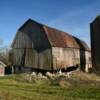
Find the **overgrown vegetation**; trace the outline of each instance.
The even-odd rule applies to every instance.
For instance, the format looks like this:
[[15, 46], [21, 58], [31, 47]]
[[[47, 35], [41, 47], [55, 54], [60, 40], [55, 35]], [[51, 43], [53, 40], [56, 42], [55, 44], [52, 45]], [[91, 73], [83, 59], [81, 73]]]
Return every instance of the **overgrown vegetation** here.
[[28, 74], [24, 74], [14, 75], [2, 77], [0, 79], [0, 100], [100, 100], [100, 77], [92, 74], [91, 75], [82, 73], [83, 72], [76, 72], [78, 73], [73, 73], [70, 77], [70, 78], [61, 77], [54, 79], [43, 78], [37, 77], [32, 76]]
[[10, 66], [12, 62], [11, 61], [11, 49], [6, 47], [2, 48], [0, 48], [0, 60], [4, 62], [7, 66]]

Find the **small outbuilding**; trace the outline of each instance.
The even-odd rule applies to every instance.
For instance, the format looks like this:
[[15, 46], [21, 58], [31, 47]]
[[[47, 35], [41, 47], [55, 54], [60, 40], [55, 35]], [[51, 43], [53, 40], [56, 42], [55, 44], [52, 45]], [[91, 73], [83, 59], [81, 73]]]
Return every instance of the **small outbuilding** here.
[[0, 62], [0, 76], [4, 76], [5, 74], [5, 70], [6, 64], [4, 64], [1, 60]]
[[[86, 52], [90, 51], [86, 49], [83, 49], [83, 46], [80, 46], [84, 44], [85, 43], [76, 41], [75, 37], [65, 32], [55, 29], [39, 23], [30, 19], [24, 23], [18, 30], [14, 40], [12, 44], [12, 60], [14, 68], [15, 73], [20, 72], [29, 72], [34, 70], [43, 71], [53, 71], [61, 69], [67, 70], [69, 68], [78, 67], [82, 66], [81, 63], [82, 65], [81, 61], [85, 62], [84, 69], [85, 69], [87, 61], [86, 60], [87, 56], [89, 58], [86, 53]], [[84, 57], [83, 59], [83, 54], [85, 54]], [[89, 47], [86, 44], [87, 48]]]

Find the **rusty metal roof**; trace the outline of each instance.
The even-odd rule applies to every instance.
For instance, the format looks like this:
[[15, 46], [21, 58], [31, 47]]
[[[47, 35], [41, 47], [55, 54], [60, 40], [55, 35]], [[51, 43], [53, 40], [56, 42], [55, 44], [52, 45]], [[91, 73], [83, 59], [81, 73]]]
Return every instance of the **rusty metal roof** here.
[[39, 23], [31, 19], [28, 20], [20, 27], [18, 31], [19, 31], [25, 26], [29, 23], [35, 23], [43, 27], [43, 30], [46, 32], [44, 32], [46, 35], [51, 45], [51, 46], [56, 47], [61, 47], [68, 48], [66, 47], [76, 48], [84, 50], [90, 50], [86, 43], [83, 41], [73, 36], [68, 33], [61, 31], [57, 29], [53, 28], [50, 27]]
[[83, 50], [90, 51], [90, 49], [86, 43], [84, 42], [86, 41], [81, 40], [81, 44], [83, 45]]
[[90, 51], [90, 49], [86, 43], [82, 40], [81, 40], [78, 38], [73, 36], [73, 37], [76, 41], [79, 46], [80, 49], [83, 50]]
[[72, 36], [65, 32], [63, 32], [59, 30], [49, 27], [45, 25], [43, 25], [43, 27], [45, 31], [49, 41], [51, 45], [51, 46], [58, 47], [64, 47], [67, 48], [65, 47], [79, 48], [79, 46], [76, 41]]

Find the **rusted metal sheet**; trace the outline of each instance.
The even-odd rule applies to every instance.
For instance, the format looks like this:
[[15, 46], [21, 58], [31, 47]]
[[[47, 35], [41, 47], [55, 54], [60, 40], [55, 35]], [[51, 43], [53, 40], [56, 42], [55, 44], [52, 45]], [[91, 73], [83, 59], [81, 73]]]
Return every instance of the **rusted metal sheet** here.
[[60, 31], [56, 29], [43, 25], [43, 27], [44, 29], [48, 39], [51, 45], [51, 46], [56, 47], [64, 47], [65, 48], [70, 47], [75, 48], [79, 48], [79, 46], [75, 40], [72, 36], [65, 32]]
[[[49, 48], [50, 46], [53, 47], [62, 47], [66, 48], [69, 47], [73, 48], [82, 49], [89, 50], [88, 46], [87, 45], [84, 41], [80, 40], [78, 38], [74, 37], [69, 34], [65, 32], [63, 32], [59, 30], [49, 27], [45, 25], [39, 24], [31, 20], [29, 20], [25, 23], [27, 24], [25, 24], [19, 29], [13, 42], [12, 45], [13, 48], [44, 48], [42, 47], [47, 48], [45, 47]], [[76, 39], [78, 39], [79, 42], [81, 43], [79, 44]]]

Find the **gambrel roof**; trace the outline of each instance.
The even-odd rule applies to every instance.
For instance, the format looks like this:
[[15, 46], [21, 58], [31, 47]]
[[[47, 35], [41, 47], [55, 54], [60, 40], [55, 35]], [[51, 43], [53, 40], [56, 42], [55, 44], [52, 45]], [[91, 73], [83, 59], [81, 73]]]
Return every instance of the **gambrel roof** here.
[[[30, 19], [24, 23], [19, 29], [18, 31], [21, 31], [25, 26], [30, 25], [27, 23], [31, 23], [31, 26], [33, 22], [34, 23], [38, 25], [40, 26], [38, 27], [40, 27], [44, 30], [44, 34], [45, 34], [49, 42], [52, 47], [57, 47], [70, 48], [74, 48], [83, 49], [83, 47], [82, 47], [78, 44], [76, 40], [73, 36], [66, 32], [61, 31], [57, 29], [49, 27], [49, 26], [41, 24], [31, 19]], [[84, 41], [81, 41], [82, 45], [84, 46], [85, 50], [88, 50], [88, 47]], [[13, 47], [15, 39], [14, 40], [12, 44], [12, 48]], [[24, 29], [25, 31], [28, 29]], [[32, 29], [32, 26], [31, 27]]]

